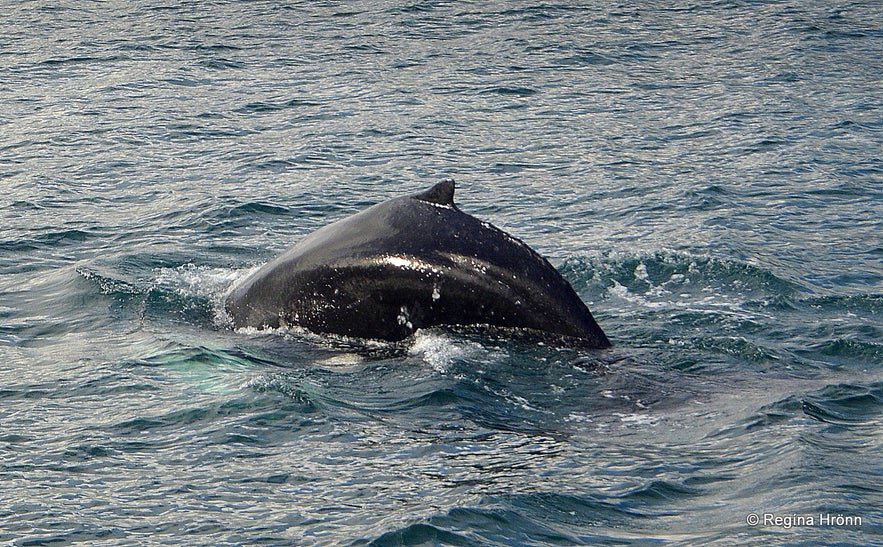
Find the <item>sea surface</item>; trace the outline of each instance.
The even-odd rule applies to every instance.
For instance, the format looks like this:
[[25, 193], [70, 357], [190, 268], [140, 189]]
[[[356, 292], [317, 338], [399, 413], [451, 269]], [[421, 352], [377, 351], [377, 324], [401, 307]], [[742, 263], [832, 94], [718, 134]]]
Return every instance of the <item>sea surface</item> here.
[[[395, 1], [5, 1], [0, 4], [0, 544], [18, 546], [450, 545], [454, 546], [681, 545], [883, 545], [883, 5], [878, 1], [559, 2]], [[550, 260], [577, 290], [615, 346], [609, 351], [585, 351], [482, 330], [429, 329], [398, 345], [289, 331], [234, 331], [221, 305], [232, 283], [319, 227], [392, 197], [427, 188], [448, 176], [456, 179], [458, 207], [517, 236]]]

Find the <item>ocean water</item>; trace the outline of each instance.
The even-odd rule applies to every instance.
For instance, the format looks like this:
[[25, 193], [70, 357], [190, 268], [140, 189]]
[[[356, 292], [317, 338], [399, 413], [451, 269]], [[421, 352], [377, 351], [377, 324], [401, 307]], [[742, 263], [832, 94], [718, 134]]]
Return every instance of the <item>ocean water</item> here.
[[[471, 2], [467, 1], [159, 2], [9, 0], [0, 7], [0, 543], [6, 545], [458, 545], [883, 545], [883, 6], [878, 2]], [[590, 307], [615, 348], [596, 352], [538, 344], [495, 333], [431, 328], [398, 345], [338, 339], [294, 331], [232, 331], [220, 303], [233, 282], [322, 225], [392, 197], [429, 187], [446, 176], [457, 179], [460, 208], [521, 238], [556, 265]]]

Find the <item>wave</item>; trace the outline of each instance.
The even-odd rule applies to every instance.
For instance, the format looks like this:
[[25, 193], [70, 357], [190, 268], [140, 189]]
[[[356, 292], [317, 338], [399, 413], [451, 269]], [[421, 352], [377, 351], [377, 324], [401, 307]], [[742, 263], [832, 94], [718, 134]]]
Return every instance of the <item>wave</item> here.
[[883, 417], [883, 383], [872, 383], [867, 385], [849, 384], [841, 384], [828, 386], [817, 392], [806, 396], [802, 402], [802, 412], [812, 418], [825, 423], [848, 425], [878, 425]]
[[769, 270], [747, 263], [735, 260], [662, 250], [653, 252], [633, 254], [610, 252], [590, 257], [575, 257], [567, 259], [559, 269], [579, 292], [611, 293], [616, 294], [628, 293], [650, 297], [673, 295], [684, 297], [699, 296], [707, 300], [708, 296], [728, 297], [742, 301], [765, 297], [801, 295], [807, 290], [797, 283], [782, 279]]
[[[808, 392], [791, 394], [778, 401], [762, 406], [757, 412], [737, 423], [711, 435], [713, 437], [748, 434], [753, 434], [759, 431], [780, 431], [788, 426], [797, 427], [806, 424], [805, 418], [824, 424], [847, 427], [855, 429], [868, 426], [877, 427], [883, 418], [883, 382], [871, 382], [869, 383], [841, 383], [828, 385]], [[809, 440], [813, 435], [808, 432], [805, 436], [805, 440]]]
[[[621, 497], [598, 494], [576, 495], [552, 493], [487, 496], [474, 505], [451, 508], [446, 514], [432, 516], [421, 522], [413, 523], [381, 535], [368, 543], [372, 546], [413, 545], [431, 544], [472, 546], [483, 545], [577, 545], [623, 541], [617, 534], [616, 529], [640, 527], [652, 518], [663, 514], [634, 506], [646, 503], [633, 503], [631, 494]], [[655, 480], [649, 487], [640, 490], [649, 496], [661, 495], [666, 502], [672, 501], [669, 496], [684, 497], [683, 493], [692, 494], [692, 489]]]
[[[873, 294], [815, 295], [804, 287], [764, 268], [740, 261], [668, 251], [645, 253], [613, 253], [569, 258], [558, 268], [585, 300], [616, 347], [648, 353], [641, 356], [682, 371], [705, 372], [738, 366], [760, 371], [783, 371], [796, 365], [811, 373], [837, 367], [876, 366], [883, 364], [883, 346], [878, 314], [883, 296]], [[131, 313], [143, 320], [174, 321], [223, 331], [231, 327], [222, 302], [234, 281], [252, 270], [184, 264], [176, 267], [156, 266], [136, 258], [123, 265], [80, 264], [76, 270], [103, 295], [112, 297], [114, 314]], [[422, 331], [405, 344], [376, 344], [311, 334], [294, 329], [247, 332], [252, 337], [275, 335], [292, 342], [355, 352], [373, 358], [417, 356], [440, 373], [455, 371], [464, 363], [476, 366], [496, 349], [506, 353], [506, 345], [516, 338], [511, 355], [529, 355], [536, 344], [508, 333], [443, 328]], [[262, 203], [248, 203], [223, 213], [232, 219], [247, 211], [276, 216], [285, 212]]]
[[111, 272], [94, 265], [80, 265], [75, 269], [83, 278], [92, 283], [100, 294], [111, 297], [116, 305], [111, 308], [119, 312], [126, 310], [135, 313], [143, 319], [177, 320], [197, 325], [220, 327], [229, 324], [223, 309], [223, 299], [232, 282], [247, 271], [201, 266], [188, 263], [175, 268], [160, 267], [151, 269], [151, 277], [141, 276], [134, 278], [124, 276], [122, 272]]
[[275, 112], [290, 109], [294, 109], [304, 107], [318, 107], [323, 105], [321, 103], [300, 99], [288, 99], [290, 100], [277, 102], [271, 101], [261, 101], [251, 102], [246, 104], [240, 108], [234, 111], [242, 114], [258, 114]]
[[561, 266], [561, 272], [590, 304], [591, 309], [615, 343], [653, 349], [681, 370], [698, 370], [711, 364], [726, 366], [740, 364], [763, 370], [781, 369], [796, 364], [814, 369], [848, 366], [883, 366], [883, 335], [879, 326], [879, 312], [883, 296], [875, 294], [818, 295], [798, 283], [778, 276], [771, 270], [741, 261], [669, 251], [646, 253], [605, 253], [597, 256], [568, 258]]
[[[466, 336], [441, 331], [420, 333], [412, 345], [379, 355], [356, 347], [330, 343], [323, 346], [302, 338], [275, 333], [241, 336], [237, 345], [229, 348], [231, 333], [218, 335], [214, 346], [201, 334], [177, 336], [181, 341], [148, 341], [141, 356], [116, 363], [112, 370], [95, 378], [83, 387], [85, 393], [110, 397], [154, 391], [157, 376], [203, 394], [268, 398], [300, 415], [317, 413], [343, 420], [374, 424], [394, 422], [406, 430], [429, 431], [444, 423], [453, 431], [467, 431], [477, 426], [489, 431], [524, 433], [543, 436], [567, 435], [570, 430], [601, 427], [612, 430], [652, 427], [646, 414], [650, 407], [677, 403], [671, 395], [659, 392], [660, 381], [647, 375], [648, 371], [632, 370], [611, 374], [592, 355], [570, 350], [534, 346], [502, 338], [483, 345], [477, 332]], [[171, 427], [174, 420], [162, 418], [165, 427]]]

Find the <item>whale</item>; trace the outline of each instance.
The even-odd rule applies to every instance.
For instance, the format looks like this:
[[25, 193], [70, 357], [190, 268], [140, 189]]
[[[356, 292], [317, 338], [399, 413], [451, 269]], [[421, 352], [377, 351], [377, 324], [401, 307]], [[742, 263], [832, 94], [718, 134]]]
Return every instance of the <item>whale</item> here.
[[252, 327], [256, 329], [298, 327], [314, 333], [393, 342], [404, 341], [420, 329], [449, 326], [500, 328], [568, 341], [590, 348], [608, 348], [611, 344], [586, 305], [552, 264], [519, 239], [494, 226], [461, 211], [454, 203], [455, 182], [448, 178], [426, 190], [390, 199], [316, 230], [279, 255], [232, 285], [223, 305], [235, 329]]

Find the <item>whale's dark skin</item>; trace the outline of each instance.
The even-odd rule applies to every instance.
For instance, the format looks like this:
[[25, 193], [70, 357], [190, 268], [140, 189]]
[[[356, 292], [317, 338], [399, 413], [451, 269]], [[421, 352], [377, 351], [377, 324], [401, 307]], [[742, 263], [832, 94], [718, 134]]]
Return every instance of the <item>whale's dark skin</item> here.
[[528, 329], [577, 340], [580, 345], [601, 349], [611, 344], [575, 291], [553, 266], [524, 243], [493, 226], [460, 211], [453, 202], [454, 182], [448, 179], [426, 191], [386, 201], [317, 230], [237, 284], [227, 298], [225, 307], [236, 327], [275, 328], [296, 324], [313, 332], [392, 341], [402, 340], [413, 334], [416, 329], [442, 325], [485, 325]]

